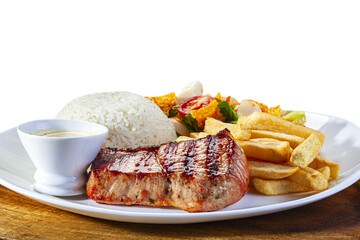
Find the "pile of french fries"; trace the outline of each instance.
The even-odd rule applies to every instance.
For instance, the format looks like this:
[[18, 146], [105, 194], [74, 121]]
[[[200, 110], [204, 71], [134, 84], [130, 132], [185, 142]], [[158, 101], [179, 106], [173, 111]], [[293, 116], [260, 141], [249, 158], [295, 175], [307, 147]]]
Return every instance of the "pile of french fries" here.
[[200, 138], [204, 137], [210, 134], [215, 134], [222, 129], [227, 128], [243, 150], [248, 160], [249, 170], [251, 185], [259, 192], [266, 195], [276, 195], [309, 191], [321, 191], [327, 189], [329, 182], [338, 178], [340, 168], [338, 164], [319, 155], [323, 144], [325, 140], [325, 136], [319, 131], [299, 125], [294, 124], [290, 122], [266, 113], [259, 112], [255, 112], [248, 116], [240, 116], [237, 124], [224, 123], [213, 118], [207, 118], [203, 132], [190, 133], [190, 137], [184, 136], [180, 136], [177, 141]]

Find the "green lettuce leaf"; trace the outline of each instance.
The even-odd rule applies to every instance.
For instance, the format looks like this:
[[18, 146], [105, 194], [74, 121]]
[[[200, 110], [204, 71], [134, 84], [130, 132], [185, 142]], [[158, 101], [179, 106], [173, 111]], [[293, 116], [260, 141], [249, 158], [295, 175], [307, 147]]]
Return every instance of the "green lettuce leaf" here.
[[218, 107], [219, 107], [221, 113], [226, 117], [225, 122], [228, 123], [237, 123], [238, 117], [237, 113], [234, 110], [229, 104], [229, 103], [225, 101], [222, 101], [218, 103]]
[[196, 119], [194, 118], [189, 114], [188, 114], [183, 118], [182, 118], [179, 116], [178, 116], [182, 121], [185, 125], [189, 131], [190, 132], [199, 132], [203, 130], [203, 129], [198, 126], [198, 123]]
[[178, 116], [178, 110], [177, 112], [178, 105], [177, 105], [173, 107], [169, 110], [169, 113], [168, 118], [175, 117], [177, 114]]

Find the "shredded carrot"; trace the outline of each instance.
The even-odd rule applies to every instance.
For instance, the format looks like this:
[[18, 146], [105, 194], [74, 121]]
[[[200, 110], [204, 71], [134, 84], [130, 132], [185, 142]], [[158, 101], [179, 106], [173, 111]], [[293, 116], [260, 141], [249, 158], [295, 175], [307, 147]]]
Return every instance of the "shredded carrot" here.
[[221, 109], [217, 108], [215, 114], [214, 113], [214, 118], [218, 118], [216, 117], [220, 114], [220, 110]]
[[233, 106], [240, 105], [240, 103], [231, 103], [228, 105]]
[[231, 96], [229, 96], [226, 98], [226, 102], [228, 102], [229, 103], [231, 99]]
[[220, 111], [220, 109], [217, 109], [216, 113], [214, 114], [214, 118], [220, 120], [220, 121], [224, 121], [226, 119]]
[[183, 122], [177, 117], [179, 116], [176, 116], [171, 118], [179, 122]]

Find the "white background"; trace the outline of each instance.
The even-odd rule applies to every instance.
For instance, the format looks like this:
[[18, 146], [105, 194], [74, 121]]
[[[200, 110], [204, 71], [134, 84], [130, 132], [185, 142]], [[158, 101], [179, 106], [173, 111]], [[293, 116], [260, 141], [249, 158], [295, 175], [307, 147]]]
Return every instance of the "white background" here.
[[224, 95], [231, 95], [239, 99], [251, 98], [272, 106], [281, 105], [283, 109], [297, 109], [333, 115], [350, 120], [360, 126], [359, 92], [360, 66], [360, 1], [195, 1], [73, 1], [0, 1], [0, 132], [29, 120], [54, 117], [66, 103], [84, 94], [107, 91], [129, 91], [145, 95], [162, 95], [172, 91], [179, 92], [184, 85], [193, 80], [203, 81], [205, 93], [215, 94], [219, 91]]

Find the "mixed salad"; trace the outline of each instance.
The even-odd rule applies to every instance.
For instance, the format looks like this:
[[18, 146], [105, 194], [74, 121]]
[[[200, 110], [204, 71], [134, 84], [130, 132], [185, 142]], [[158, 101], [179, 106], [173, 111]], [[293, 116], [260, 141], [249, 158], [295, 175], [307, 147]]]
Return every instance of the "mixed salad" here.
[[226, 123], [236, 124], [240, 116], [246, 116], [256, 111], [267, 113], [292, 122], [296, 124], [303, 125], [306, 121], [305, 112], [301, 111], [286, 111], [280, 108], [280, 105], [273, 107], [269, 107], [263, 103], [258, 102], [250, 99], [239, 102], [234, 98], [230, 96], [223, 97], [219, 92], [216, 96], [207, 95], [203, 95], [203, 86], [199, 81], [188, 84], [177, 96], [173, 92], [163, 96], [155, 97], [146, 97], [158, 105], [164, 113], [166, 115], [174, 122], [176, 129], [179, 135], [187, 135], [192, 132], [200, 132], [203, 130], [206, 118], [211, 117]]

